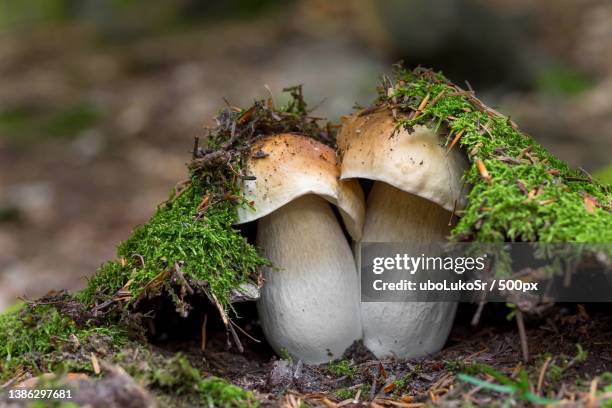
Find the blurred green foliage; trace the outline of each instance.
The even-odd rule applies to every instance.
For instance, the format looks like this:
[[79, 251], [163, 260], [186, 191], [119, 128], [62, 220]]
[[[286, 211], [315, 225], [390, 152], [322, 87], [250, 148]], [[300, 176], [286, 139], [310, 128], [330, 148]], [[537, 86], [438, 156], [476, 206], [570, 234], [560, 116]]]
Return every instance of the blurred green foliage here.
[[102, 119], [102, 114], [98, 108], [87, 102], [78, 102], [55, 112], [39, 111], [26, 107], [17, 107], [0, 112], [0, 137], [6, 138], [16, 142], [29, 142], [36, 138], [46, 137], [72, 139], [77, 137], [79, 133], [96, 125]]
[[579, 72], [563, 66], [556, 66], [543, 70], [538, 77], [536, 84], [537, 88], [540, 92], [556, 96], [567, 95], [575, 95], [587, 90], [593, 86], [593, 81], [587, 76]]
[[606, 166], [596, 171], [593, 175], [594, 178], [603, 184], [605, 184], [612, 185], [612, 163], [611, 163]]
[[91, 25], [102, 35], [113, 37], [123, 37], [131, 35], [149, 33], [194, 24], [237, 18], [247, 18], [275, 8], [288, 3], [280, 0], [229, 0], [225, 1], [165, 0], [148, 1], [144, 0], [110, 0], [106, 1], [90, 0], [0, 0], [0, 31], [28, 30], [40, 26], [46, 26], [71, 21], [76, 21]]
[[68, 16], [68, 1], [64, 0], [21, 0], [17, 1], [11, 0], [0, 0], [0, 31], [12, 30], [22, 28], [29, 28], [36, 25], [61, 22]]

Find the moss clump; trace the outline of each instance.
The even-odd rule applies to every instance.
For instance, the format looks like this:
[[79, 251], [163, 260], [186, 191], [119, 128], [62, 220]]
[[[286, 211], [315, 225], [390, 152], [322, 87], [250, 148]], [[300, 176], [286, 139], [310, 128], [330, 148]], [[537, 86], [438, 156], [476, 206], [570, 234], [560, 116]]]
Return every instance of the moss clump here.
[[334, 392], [334, 396], [338, 399], [341, 400], [345, 400], [350, 399], [355, 397], [357, 391], [351, 389], [345, 388], [338, 390]]
[[394, 386], [393, 390], [393, 394], [394, 396], [398, 396], [402, 395], [413, 380], [416, 374], [414, 372], [410, 372], [397, 379], [393, 382]]
[[258, 268], [267, 263], [236, 229], [232, 227], [235, 217], [235, 209], [231, 203], [223, 202], [216, 205], [199, 218], [197, 209], [205, 193], [200, 185], [193, 183], [173, 201], [162, 204], [149, 222], [135, 229], [131, 237], [120, 245], [118, 249], [119, 258], [124, 260], [107, 263], [90, 280], [88, 286], [79, 296], [83, 301], [90, 303], [95, 299], [107, 300], [113, 298], [120, 289], [130, 281], [128, 288], [133, 299], [137, 299], [145, 290], [159, 288], [155, 280], [162, 273], [178, 268], [193, 281], [205, 283], [212, 294], [226, 307], [232, 289], [238, 288], [243, 283], [256, 281]]
[[344, 359], [338, 361], [329, 363], [327, 368], [333, 375], [338, 376], [347, 377], [348, 379], [352, 379], [354, 375], [358, 374], [358, 369], [351, 360]]
[[61, 316], [52, 306], [40, 306], [30, 309], [22, 305], [18, 310], [0, 315], [0, 345], [0, 363], [15, 361], [25, 354], [34, 352], [45, 353], [52, 351], [57, 341], [68, 341], [68, 337], [78, 331], [73, 321]]
[[0, 384], [25, 374], [37, 375], [45, 373], [85, 372], [93, 376], [91, 353], [95, 353], [99, 359], [109, 361], [125, 368], [136, 379], [161, 392], [157, 397], [161, 400], [176, 397], [185, 397], [196, 405], [219, 407], [253, 407], [258, 405], [252, 393], [216, 377], [206, 377], [181, 354], [169, 357], [154, 352], [147, 346], [128, 339], [127, 331], [118, 326], [101, 324], [82, 327], [74, 320], [51, 305], [21, 305], [14, 310], [0, 315]]
[[90, 342], [94, 337], [102, 337], [114, 346], [119, 346], [127, 341], [127, 336], [124, 330], [116, 326], [93, 326], [79, 327], [75, 321], [69, 317], [61, 314], [52, 305], [22, 305], [13, 310], [0, 315], [0, 384], [16, 374], [18, 366], [28, 371], [41, 372], [48, 372], [63, 368], [80, 367], [78, 352], [70, 354], [74, 361], [70, 361], [64, 356], [60, 356], [63, 352], [71, 349], [74, 343], [83, 344]]
[[259, 404], [252, 393], [230, 383], [218, 377], [210, 377], [199, 381], [197, 388], [206, 406], [231, 407], [257, 407]]
[[593, 175], [594, 178], [603, 184], [605, 184], [612, 185], [612, 164], [610, 164], [595, 172]]
[[378, 104], [391, 106], [398, 111], [398, 126], [409, 127], [423, 125], [436, 129], [443, 135], [443, 144], [452, 149], [453, 141], [465, 150], [472, 165], [463, 178], [471, 185], [467, 207], [460, 213], [461, 219], [452, 232], [454, 239], [487, 242], [513, 241], [570, 242], [586, 242], [591, 243], [612, 242], [612, 196], [609, 189], [582, 173], [571, 169], [519, 130], [510, 119], [487, 107], [470, 92], [465, 91], [448, 81], [442, 74], [420, 68], [410, 71], [398, 67], [393, 78], [384, 80]]
[[205, 406], [214, 407], [256, 407], [258, 403], [253, 394], [218, 377], [213, 377], [203, 378], [200, 371], [197, 368], [193, 367], [186, 357], [179, 353], [172, 358], [162, 367], [155, 369], [145, 380], [152, 386], [167, 390], [175, 394], [180, 395], [191, 394], [196, 396], [199, 403]]

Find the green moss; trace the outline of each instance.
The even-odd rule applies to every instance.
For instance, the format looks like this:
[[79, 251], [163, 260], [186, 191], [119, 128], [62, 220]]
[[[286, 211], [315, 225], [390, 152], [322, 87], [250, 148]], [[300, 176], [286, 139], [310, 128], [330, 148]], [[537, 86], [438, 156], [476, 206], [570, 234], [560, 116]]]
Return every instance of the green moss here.
[[573, 356], [568, 356], [564, 354], [554, 356], [549, 353], [544, 354], [539, 358], [543, 361], [550, 358], [551, 362], [548, 369], [548, 380], [550, 384], [555, 385], [559, 383], [569, 368], [585, 362], [588, 357], [588, 351], [584, 350], [580, 344], [576, 344], [576, 354]]
[[276, 110], [271, 101], [257, 101], [248, 109], [225, 108], [217, 115], [217, 126], [209, 131], [205, 148], [200, 147], [197, 138], [189, 171], [189, 179], [178, 187], [167, 202], [163, 203], [149, 221], [135, 229], [130, 238], [119, 246], [117, 260], [104, 264], [89, 281], [86, 289], [79, 294], [79, 299], [88, 304], [110, 301], [122, 290], [130, 295], [128, 305], [133, 304], [143, 294], [160, 293], [161, 288], [167, 289], [167, 293], [181, 309], [185, 306], [183, 293], [173, 291], [169, 281], [178, 273], [221, 305], [228, 312], [231, 292], [246, 283], [258, 284], [260, 267], [268, 263], [233, 225], [236, 219], [236, 205], [249, 205], [243, 200], [240, 189], [242, 174], [253, 141], [264, 136], [288, 132], [297, 132], [333, 145], [334, 135], [330, 128], [321, 128], [315, 119], [308, 116], [300, 86], [287, 89], [291, 96], [290, 103]]
[[258, 405], [257, 401], [252, 393], [234, 385], [222, 379], [215, 377], [203, 378], [200, 371], [197, 368], [193, 367], [186, 357], [179, 353], [169, 360], [164, 366], [153, 371], [148, 379], [149, 384], [169, 391], [178, 395], [189, 394], [196, 394], [199, 400], [203, 405], [211, 407], [253, 407]]
[[55, 353], [59, 353], [70, 348], [73, 343], [86, 343], [95, 336], [99, 336], [109, 339], [113, 345], [120, 346], [127, 340], [126, 333], [121, 328], [113, 326], [103, 327], [78, 327], [74, 320], [59, 313], [52, 305], [22, 305], [16, 309], [0, 315], [0, 383], [14, 375], [17, 367], [21, 366], [25, 369], [46, 372], [76, 367], [85, 368], [77, 361], [79, 356], [74, 354], [74, 362], [64, 357], [56, 358]]
[[198, 386], [198, 390], [201, 395], [203, 400], [207, 406], [228, 407], [255, 407], [259, 405], [253, 394], [220, 378], [214, 377], [210, 377], [199, 382]]
[[354, 398], [356, 394], [356, 390], [348, 389], [349, 388], [344, 388], [338, 390], [334, 392], [335, 397], [340, 400], [345, 400], [349, 399]]
[[151, 374], [149, 381], [153, 384], [162, 388], [168, 388], [179, 394], [193, 390], [195, 385], [201, 380], [200, 372], [190, 364], [190, 363], [180, 352], [167, 362], [166, 366], [153, 371]]
[[225, 307], [228, 303], [231, 290], [246, 282], [254, 282], [259, 267], [267, 263], [236, 229], [232, 225], [235, 219], [235, 207], [227, 201], [214, 206], [199, 220], [197, 210], [204, 194], [202, 188], [192, 183], [178, 198], [161, 206], [149, 222], [135, 229], [131, 237], [119, 246], [117, 255], [125, 261], [116, 261], [105, 264], [90, 280], [87, 287], [79, 296], [85, 302], [91, 304], [94, 299], [111, 299], [129, 280], [132, 299], [137, 299], [140, 294], [152, 287], [148, 285], [163, 271], [167, 271], [178, 265], [186, 277], [196, 282], [206, 282], [210, 291]]
[[604, 184], [608, 185], [612, 185], [612, 164], [608, 164], [608, 165], [596, 171], [593, 175], [593, 177], [601, 183]]
[[[612, 372], [604, 372], [600, 377], [602, 385], [602, 389], [601, 393], [610, 395], [612, 392]], [[601, 408], [612, 408], [612, 398], [609, 397], [601, 401], [602, 402]]]
[[279, 355], [282, 360], [285, 360], [291, 363], [293, 362], [293, 360], [288, 350], [289, 349], [282, 347], [284, 348], [281, 348]]
[[19, 309], [0, 315], [0, 345], [0, 357], [3, 361], [8, 362], [25, 354], [33, 352], [46, 353], [54, 349], [53, 343], [59, 340], [67, 340], [69, 335], [74, 334], [77, 330], [72, 320], [60, 316], [55, 309], [50, 306], [40, 306], [30, 310], [22, 305]]
[[22, 305], [14, 310], [0, 315], [0, 384], [16, 376], [20, 371], [29, 372], [34, 375], [51, 372], [59, 373], [74, 372], [85, 372], [93, 375], [90, 357], [92, 349], [100, 358], [123, 367], [135, 378], [168, 396], [185, 396], [199, 405], [215, 407], [253, 407], [258, 405], [252, 393], [216, 377], [205, 377], [180, 353], [170, 358], [155, 352], [148, 347], [128, 339], [125, 331], [119, 327], [110, 325], [79, 327], [75, 321], [59, 312], [52, 305], [40, 305], [36, 306]]
[[353, 378], [353, 376], [358, 373], [358, 369], [351, 360], [344, 359], [334, 362], [332, 362], [327, 365], [327, 369], [333, 374], [337, 376], [346, 376], [349, 380]]
[[394, 383], [395, 386], [393, 390], [393, 394], [394, 396], [398, 396], [402, 395], [406, 388], [415, 377], [415, 373], [414, 372], [410, 372], [395, 380]]
[[[466, 153], [472, 165], [463, 177], [471, 187], [467, 197], [467, 207], [457, 214], [462, 217], [452, 232], [454, 239], [487, 242], [515, 241], [570, 242], [612, 242], [612, 214], [610, 210], [612, 195], [608, 189], [581, 172], [571, 169], [522, 132], [507, 118], [485, 106], [471, 94], [462, 90], [444, 78], [442, 74], [422, 69], [407, 71], [401, 68], [396, 71], [395, 80], [385, 83], [378, 100], [382, 104], [393, 101], [402, 114], [398, 119], [398, 126], [424, 125], [438, 130], [443, 136], [442, 144], [449, 146], [454, 138], [461, 133], [458, 144]], [[428, 94], [430, 99], [421, 113], [410, 117]], [[477, 164], [480, 160], [491, 178], [485, 180]], [[588, 200], [594, 198], [595, 207], [585, 206], [585, 195]], [[387, 93], [388, 88], [393, 88], [391, 98]]]

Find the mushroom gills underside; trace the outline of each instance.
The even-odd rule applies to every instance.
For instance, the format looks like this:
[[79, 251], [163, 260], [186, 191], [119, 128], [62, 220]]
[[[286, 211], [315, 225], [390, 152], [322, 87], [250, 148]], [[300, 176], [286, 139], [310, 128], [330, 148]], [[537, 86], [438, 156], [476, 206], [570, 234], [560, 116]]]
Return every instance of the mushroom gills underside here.
[[340, 357], [351, 344], [362, 336], [359, 300], [359, 288], [357, 271], [352, 251], [340, 224], [328, 202], [316, 195], [305, 195], [287, 204], [258, 221], [256, 243], [262, 252], [271, 262], [273, 266], [264, 268], [264, 283], [258, 303], [258, 313], [265, 336], [274, 350], [281, 355], [287, 352], [294, 358], [302, 360], [307, 363], [323, 363]]
[[[457, 306], [457, 302], [414, 302], [407, 299], [402, 302], [363, 302], [361, 306], [364, 345], [379, 358], [394, 356], [402, 358], [418, 357], [439, 351], [444, 345], [451, 329]], [[450, 233], [449, 221], [451, 217], [449, 212], [433, 202], [403, 191], [383, 182], [374, 182], [367, 199], [365, 223], [362, 242], [402, 242], [409, 251], [412, 242], [415, 249], [425, 244], [444, 241]]]

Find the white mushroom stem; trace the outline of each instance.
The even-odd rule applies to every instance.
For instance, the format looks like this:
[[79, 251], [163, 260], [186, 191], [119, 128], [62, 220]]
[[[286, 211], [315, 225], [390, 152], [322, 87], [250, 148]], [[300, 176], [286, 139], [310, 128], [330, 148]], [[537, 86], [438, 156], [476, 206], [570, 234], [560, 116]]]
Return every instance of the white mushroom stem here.
[[307, 363], [323, 363], [339, 357], [362, 333], [360, 321], [358, 277], [352, 251], [328, 202], [316, 195], [306, 195], [287, 204], [258, 221], [257, 245], [274, 266], [264, 270], [265, 281], [258, 304], [259, 314], [264, 333], [273, 349], [279, 354], [286, 350], [290, 355]]
[[[408, 302], [397, 302], [362, 303], [362, 321], [364, 333], [364, 344], [379, 358], [390, 356], [405, 358], [417, 357], [436, 352], [443, 347], [452, 326], [457, 304], [453, 302]], [[409, 251], [411, 242], [415, 248], [426, 243], [443, 241], [449, 234], [449, 225], [450, 213], [434, 203], [381, 182], [375, 182], [367, 200], [365, 224], [363, 234], [363, 242], [404, 242]]]
[[268, 341], [279, 354], [286, 350], [295, 358], [310, 363], [323, 363], [338, 357], [362, 334], [361, 326], [358, 283], [355, 262], [343, 231], [330, 206], [336, 206], [348, 233], [355, 240], [360, 240], [365, 210], [365, 204], [361, 188], [356, 180], [340, 181], [336, 152], [331, 148], [311, 138], [294, 134], [279, 134], [263, 138], [252, 145], [246, 171], [254, 177], [243, 182], [242, 191], [247, 201], [254, 205], [238, 208], [238, 224], [258, 220], [257, 244], [274, 267], [264, 270], [265, 280], [258, 305], [261, 324]]

